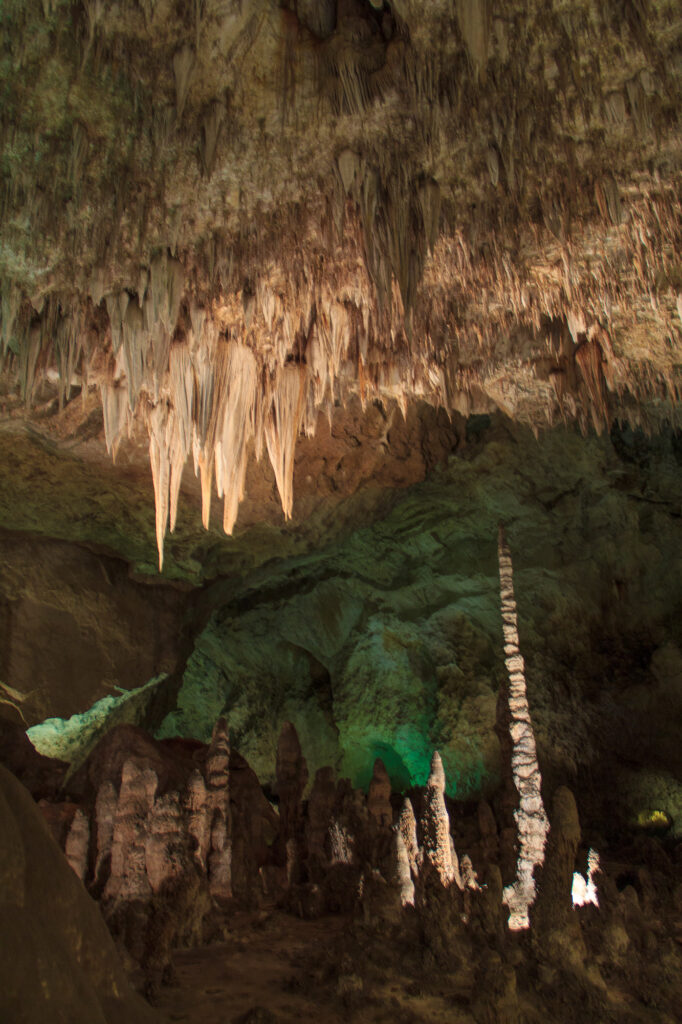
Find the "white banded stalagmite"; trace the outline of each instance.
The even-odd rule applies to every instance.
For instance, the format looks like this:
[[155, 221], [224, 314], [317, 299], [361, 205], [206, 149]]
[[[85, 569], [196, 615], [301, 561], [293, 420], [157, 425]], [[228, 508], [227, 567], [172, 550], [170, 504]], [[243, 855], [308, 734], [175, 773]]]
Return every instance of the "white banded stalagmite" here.
[[512, 562], [503, 527], [499, 526], [498, 553], [505, 662], [509, 677], [508, 699], [510, 714], [510, 731], [512, 742], [512, 774], [519, 797], [519, 806], [514, 813], [518, 835], [518, 853], [516, 878], [513, 884], [504, 889], [504, 901], [510, 907], [509, 928], [516, 930], [529, 927], [528, 908], [534, 901], [536, 889], [533, 874], [535, 867], [543, 863], [545, 846], [549, 824], [542, 800], [540, 774], [535, 740], [527, 697], [524, 660], [520, 652], [516, 606], [514, 595]]

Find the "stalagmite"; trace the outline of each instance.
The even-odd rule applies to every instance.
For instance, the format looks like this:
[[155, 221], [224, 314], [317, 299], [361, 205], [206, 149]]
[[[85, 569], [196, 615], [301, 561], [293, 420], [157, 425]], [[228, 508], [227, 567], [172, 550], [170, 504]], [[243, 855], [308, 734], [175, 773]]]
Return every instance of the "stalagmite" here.
[[371, 817], [381, 826], [387, 826], [391, 825], [393, 818], [392, 808], [390, 803], [391, 787], [390, 779], [382, 760], [378, 758], [374, 761], [373, 775], [370, 781], [367, 800], [367, 807]]
[[572, 792], [566, 787], [559, 787], [553, 797], [551, 824], [545, 850], [544, 862], [539, 872], [537, 900], [529, 913], [534, 940], [544, 955], [573, 960], [585, 952], [577, 916], [573, 913], [572, 888], [576, 856], [581, 836], [577, 807]]
[[150, 813], [147, 828], [147, 837], [145, 847], [145, 866], [152, 892], [156, 894], [168, 889], [185, 871], [186, 830], [179, 795], [175, 793], [168, 793], [156, 799]]
[[119, 901], [144, 900], [150, 898], [151, 890], [146, 869], [146, 855], [147, 821], [153, 805], [158, 782], [155, 772], [149, 768], [139, 769], [131, 759], [124, 763], [113, 828], [110, 873], [104, 892], [105, 900]]
[[443, 886], [447, 887], [454, 882], [461, 888], [457, 857], [451, 842], [449, 818], [444, 800], [445, 786], [445, 776], [440, 755], [436, 750], [432, 757], [430, 774], [427, 783], [423, 812], [420, 821], [420, 826], [424, 856], [424, 862], [430, 864], [436, 871]]
[[543, 863], [546, 838], [549, 826], [542, 799], [541, 788], [541, 777], [526, 690], [524, 661], [519, 649], [516, 603], [514, 597], [511, 555], [503, 529], [500, 525], [498, 540], [498, 553], [505, 661], [509, 677], [510, 734], [512, 741], [512, 772], [519, 799], [518, 809], [514, 812], [518, 835], [518, 851], [516, 881], [505, 888], [504, 898], [510, 909], [509, 927], [514, 930], [528, 927], [528, 911], [535, 898], [534, 869]]
[[422, 852], [419, 847], [417, 835], [417, 824], [412, 803], [409, 798], [405, 796], [398, 820], [398, 825], [406, 848], [411, 872], [415, 879], [418, 875], [422, 860]]
[[298, 838], [302, 827], [303, 811], [302, 800], [304, 790], [308, 780], [308, 772], [305, 759], [302, 755], [301, 747], [295, 727], [291, 722], [285, 722], [282, 726], [277, 746], [276, 767], [277, 791], [279, 798], [280, 832], [285, 843]]
[[206, 871], [206, 861], [210, 846], [210, 831], [208, 818], [207, 797], [206, 785], [203, 777], [199, 771], [195, 770], [191, 774], [187, 784], [187, 792], [185, 801], [188, 821], [187, 829], [193, 856], [199, 868], [204, 872]]
[[226, 900], [232, 896], [231, 873], [231, 820], [229, 796], [229, 771], [230, 749], [226, 722], [221, 717], [215, 725], [206, 761], [206, 802], [210, 831], [210, 843], [207, 859], [209, 886], [212, 897]]
[[326, 841], [328, 836], [336, 797], [336, 786], [334, 772], [331, 767], [322, 767], [316, 771], [315, 777], [308, 801], [308, 817], [306, 831], [306, 841], [309, 863], [309, 873], [315, 873], [316, 869], [320, 869], [327, 861]]
[[96, 885], [103, 884], [110, 871], [115, 816], [118, 797], [113, 782], [106, 781], [98, 789], [95, 805], [96, 853], [94, 880]]
[[415, 888], [412, 878], [409, 854], [401, 831], [399, 826], [395, 826], [393, 830], [393, 843], [392, 848], [394, 881], [398, 888], [402, 906], [414, 906], [415, 894]]
[[65, 856], [71, 867], [79, 878], [84, 881], [87, 873], [90, 835], [90, 828], [88, 819], [79, 807], [74, 816], [65, 844]]

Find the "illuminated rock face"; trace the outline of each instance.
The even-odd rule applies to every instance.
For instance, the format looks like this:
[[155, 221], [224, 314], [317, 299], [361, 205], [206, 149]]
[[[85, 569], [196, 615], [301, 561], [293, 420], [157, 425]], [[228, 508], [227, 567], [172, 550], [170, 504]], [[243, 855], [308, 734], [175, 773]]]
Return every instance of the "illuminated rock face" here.
[[519, 649], [516, 603], [514, 596], [511, 554], [500, 526], [498, 545], [501, 605], [506, 669], [509, 674], [509, 689], [510, 731], [512, 742], [512, 774], [519, 797], [518, 809], [514, 812], [518, 835], [517, 875], [514, 884], [505, 889], [505, 901], [510, 909], [509, 927], [515, 930], [528, 927], [528, 910], [535, 897], [534, 869], [543, 863], [545, 845], [549, 824], [544, 808], [541, 791], [542, 779], [538, 764], [536, 747], [526, 690], [524, 661]]

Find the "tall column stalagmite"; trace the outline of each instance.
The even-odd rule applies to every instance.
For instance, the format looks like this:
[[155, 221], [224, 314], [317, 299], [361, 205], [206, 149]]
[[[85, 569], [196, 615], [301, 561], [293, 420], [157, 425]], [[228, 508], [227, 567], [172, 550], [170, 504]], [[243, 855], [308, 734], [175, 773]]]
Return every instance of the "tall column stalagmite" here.
[[229, 772], [230, 746], [226, 720], [220, 717], [215, 726], [206, 761], [206, 783], [208, 816], [210, 833], [210, 839], [207, 863], [210, 894], [219, 899], [229, 899], [232, 895], [232, 871], [231, 818], [229, 792]]
[[510, 731], [512, 742], [512, 773], [519, 796], [519, 807], [514, 813], [518, 834], [517, 872], [515, 882], [504, 889], [504, 900], [510, 909], [509, 928], [516, 930], [529, 927], [528, 909], [535, 899], [534, 868], [544, 862], [544, 850], [549, 824], [541, 796], [541, 777], [527, 696], [524, 659], [520, 654], [516, 606], [514, 595], [512, 562], [503, 527], [499, 526], [498, 553], [505, 662], [509, 676]]

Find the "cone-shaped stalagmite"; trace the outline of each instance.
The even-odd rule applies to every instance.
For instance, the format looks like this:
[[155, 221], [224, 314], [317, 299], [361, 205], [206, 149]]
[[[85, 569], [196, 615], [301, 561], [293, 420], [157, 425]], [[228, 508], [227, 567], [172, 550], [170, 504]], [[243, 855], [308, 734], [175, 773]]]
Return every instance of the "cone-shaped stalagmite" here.
[[387, 826], [391, 825], [393, 817], [390, 799], [391, 787], [390, 779], [382, 760], [378, 758], [374, 761], [373, 775], [370, 781], [367, 802], [367, 807], [370, 815], [380, 826]]
[[445, 803], [445, 776], [440, 754], [436, 751], [432, 757], [430, 774], [427, 783], [423, 810], [420, 822], [424, 862], [429, 864], [435, 869], [442, 884], [447, 887], [455, 880], [460, 885], [457, 857], [451, 840], [449, 818]]
[[584, 959], [585, 949], [580, 930], [579, 918], [573, 908], [572, 893], [573, 877], [581, 833], [577, 808], [572, 792], [566, 787], [559, 787], [555, 793], [552, 804], [551, 824], [546, 846], [544, 862], [538, 873], [538, 896], [530, 912], [531, 933], [541, 955], [555, 959], [577, 963]]

